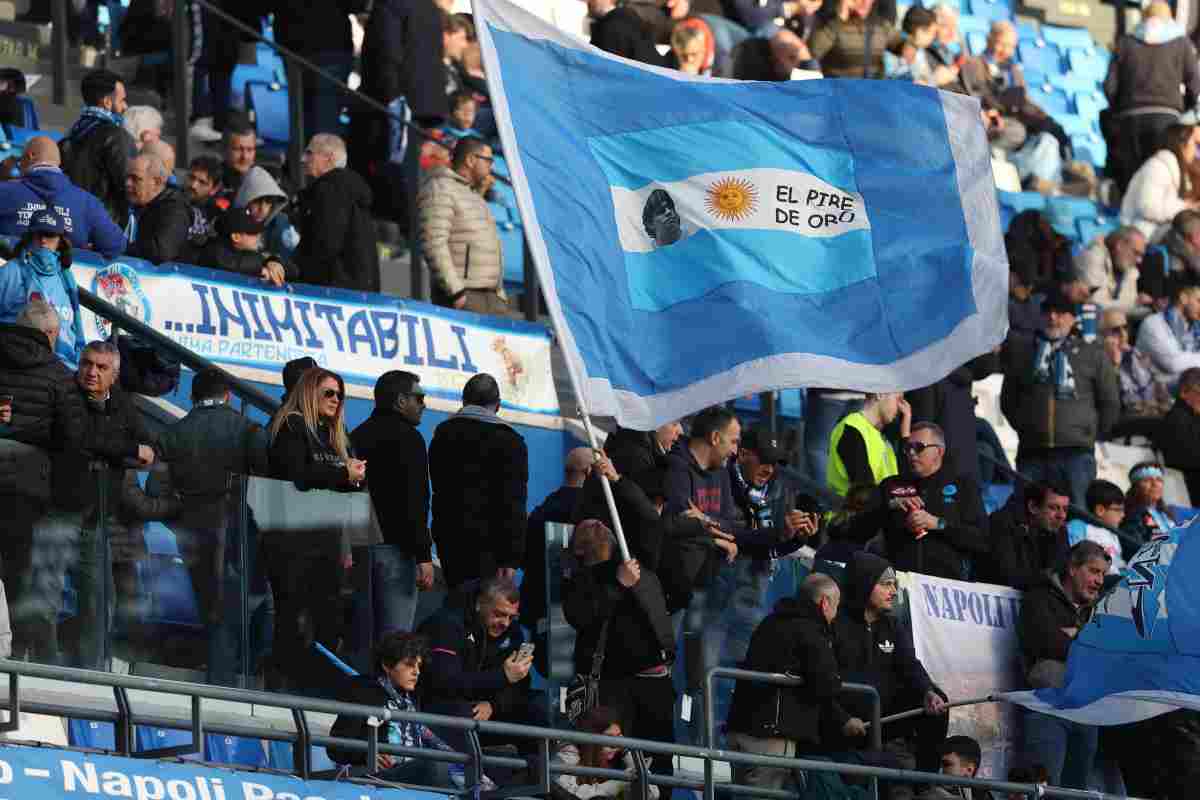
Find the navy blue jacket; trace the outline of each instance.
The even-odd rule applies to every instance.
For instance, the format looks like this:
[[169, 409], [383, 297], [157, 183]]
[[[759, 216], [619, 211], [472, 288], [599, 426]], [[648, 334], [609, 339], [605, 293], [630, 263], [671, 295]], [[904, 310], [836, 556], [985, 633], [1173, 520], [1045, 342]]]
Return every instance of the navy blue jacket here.
[[124, 233], [112, 220], [102, 203], [93, 195], [73, 184], [61, 170], [55, 167], [36, 167], [22, 178], [0, 183], [0, 235], [21, 236], [26, 232], [33, 213], [51, 206], [63, 217], [72, 246], [94, 250], [110, 260], [125, 251], [127, 243]]

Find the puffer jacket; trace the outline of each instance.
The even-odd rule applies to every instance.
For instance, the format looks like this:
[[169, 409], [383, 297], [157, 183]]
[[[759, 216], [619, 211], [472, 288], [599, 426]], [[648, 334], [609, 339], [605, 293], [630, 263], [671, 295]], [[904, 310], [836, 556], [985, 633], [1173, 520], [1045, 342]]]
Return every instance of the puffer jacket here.
[[439, 167], [431, 172], [421, 189], [417, 200], [420, 218], [420, 238], [440, 290], [453, 299], [468, 289], [494, 290], [504, 298], [503, 283], [502, 251], [495, 221], [483, 197], [473, 190], [467, 180], [448, 167]]
[[1089, 449], [1112, 428], [1120, 414], [1120, 395], [1118, 374], [1098, 343], [1087, 343], [1077, 336], [1064, 345], [1076, 382], [1075, 396], [1070, 399], [1058, 399], [1053, 384], [1033, 382], [1034, 360], [1038, 339], [1009, 338], [1002, 352], [1004, 380], [1001, 396], [1001, 410], [1020, 436], [1021, 450], [1073, 447]]

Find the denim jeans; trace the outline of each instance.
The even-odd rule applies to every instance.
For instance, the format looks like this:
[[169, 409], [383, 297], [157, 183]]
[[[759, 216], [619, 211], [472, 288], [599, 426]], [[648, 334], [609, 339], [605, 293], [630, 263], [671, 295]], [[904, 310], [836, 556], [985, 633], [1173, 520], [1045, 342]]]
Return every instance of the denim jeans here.
[[807, 467], [810, 477], [820, 486], [826, 486], [826, 468], [829, 455], [830, 435], [840, 420], [849, 414], [861, 410], [863, 406], [863, 399], [836, 399], [823, 394], [809, 392], [806, 411], [804, 445]]
[[397, 546], [382, 544], [355, 549], [354, 559], [366, 559], [367, 586], [355, 593], [354, 603], [353, 652], [369, 653], [374, 644], [387, 633], [412, 630], [418, 599], [415, 579], [417, 562]]
[[1073, 722], [1057, 717], [1033, 711], [1027, 711], [1024, 720], [1024, 750], [1027, 764], [1040, 763], [1047, 769], [1051, 785], [1083, 790], [1087, 788], [1098, 745], [1098, 728]]
[[1009, 155], [1009, 159], [1016, 168], [1022, 181], [1034, 177], [1057, 184], [1061, 179], [1063, 161], [1058, 141], [1048, 133], [1040, 133], [1027, 139], [1022, 147]]
[[1048, 450], [1031, 453], [1018, 453], [1017, 470], [1032, 482], [1051, 481], [1066, 483], [1070, 488], [1072, 503], [1080, 507], [1086, 506], [1086, 493], [1089, 485], [1096, 477], [1097, 467], [1093, 450], [1087, 449], [1064, 448], [1060, 450]]

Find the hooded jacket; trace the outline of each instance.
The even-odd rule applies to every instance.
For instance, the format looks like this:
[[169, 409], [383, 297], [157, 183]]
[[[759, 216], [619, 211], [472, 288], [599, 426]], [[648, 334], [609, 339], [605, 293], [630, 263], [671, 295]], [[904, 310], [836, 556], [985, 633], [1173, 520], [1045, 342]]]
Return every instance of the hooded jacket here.
[[20, 237], [26, 232], [32, 215], [38, 211], [51, 208], [61, 216], [65, 224], [67, 236], [73, 246], [95, 250], [109, 260], [124, 252], [127, 243], [125, 235], [109, 216], [103, 204], [93, 195], [74, 185], [61, 169], [51, 166], [40, 166], [34, 168], [21, 178], [0, 183], [0, 235]]
[[423, 672], [420, 688], [426, 704], [463, 711], [479, 700], [492, 702], [498, 715], [519, 706], [531, 680], [529, 676], [515, 684], [509, 683], [503, 669], [503, 662], [525, 642], [521, 624], [514, 620], [499, 637], [492, 638], [479, 622], [476, 610], [479, 582], [468, 582], [450, 594], [444, 606], [420, 626], [419, 632], [427, 638], [430, 650], [429, 668]]
[[[1195, 105], [1200, 93], [1200, 74], [1195, 47], [1187, 38], [1183, 27], [1170, 20], [1143, 20], [1132, 33], [1121, 39], [1111, 60], [1104, 84], [1105, 94], [1114, 112], [1118, 114], [1153, 113], [1178, 113]], [[1185, 92], [1179, 92], [1182, 83]]]
[[[871, 624], [865, 620], [865, 609], [870, 595], [881, 576], [891, 566], [886, 560], [866, 552], [858, 552], [853, 555], [847, 567], [839, 614], [834, 623], [834, 646], [843, 681], [864, 683], [875, 687], [879, 691], [883, 716], [902, 710], [899, 706], [904, 696], [921, 699], [930, 689], [944, 695], [934, 684], [916, 655], [910, 631], [900, 627], [892, 614], [884, 613]], [[869, 704], [859, 697], [845, 699], [846, 710], [863, 719], [869, 719]]]
[[299, 234], [292, 225], [284, 210], [288, 203], [288, 197], [274, 177], [265, 169], [259, 166], [253, 166], [246, 175], [237, 193], [233, 204], [234, 208], [244, 208], [256, 200], [265, 199], [271, 201], [271, 211], [266, 220], [260, 248], [264, 252], [277, 254], [287, 259], [291, 258], [299, 242]]
[[73, 370], [77, 368], [85, 343], [81, 321], [77, 287], [67, 267], [65, 270], [57, 255], [41, 249], [28, 248], [12, 260], [0, 265], [0, 321], [14, 322], [21, 311], [36, 295], [56, 309], [60, 320], [58, 340], [55, 345], [55, 353], [68, 369]]
[[184, 194], [177, 188], [167, 185], [160, 194], [137, 212], [137, 224], [135, 236], [127, 251], [130, 256], [144, 259], [155, 264], [177, 261], [184, 256], [193, 220], [192, 210]]
[[520, 567], [523, 562], [527, 521], [528, 449], [522, 436], [490, 410], [475, 406], [465, 406], [456, 414], [437, 426], [429, 450], [429, 465], [432, 488], [433, 538], [453, 580], [485, 577], [485, 571], [499, 567]]
[[485, 200], [470, 185], [467, 180], [449, 167], [440, 166], [430, 172], [417, 197], [421, 242], [439, 290], [449, 298], [455, 298], [468, 289], [493, 291], [503, 298], [503, 255], [495, 220]]
[[1051, 570], [1040, 576], [1038, 580], [1024, 595], [1018, 620], [1018, 632], [1026, 676], [1032, 688], [1060, 688], [1065, 675], [1068, 652], [1074, 640], [1063, 632], [1063, 628], [1082, 628], [1091, 618], [1094, 609], [1089, 606], [1077, 607], [1069, 600], [1058, 573]]
[[73, 139], [71, 132], [59, 143], [63, 171], [74, 185], [96, 197], [105, 208], [111, 220], [118, 226], [125, 226], [130, 208], [125, 189], [125, 183], [129, 159], [136, 153], [136, 145], [131, 135], [121, 126], [105, 120], [89, 125], [76, 124], [80, 131]]
[[1001, 410], [1019, 434], [1021, 451], [1061, 448], [1092, 448], [1098, 438], [1105, 436], [1120, 416], [1119, 378], [1116, 369], [1105, 355], [1100, 344], [1087, 342], [1073, 334], [1071, 340], [1064, 344], [1075, 381], [1075, 396], [1069, 399], [1057, 398], [1055, 386], [1050, 383], [1034, 383], [1033, 377], [1037, 340], [1033, 338], [1010, 338], [1005, 344], [1001, 355], [1005, 377], [1001, 394]]
[[798, 743], [798, 753], [817, 748], [826, 732], [839, 731], [849, 717], [837, 701], [842, 681], [833, 641], [833, 630], [811, 599], [804, 595], [781, 600], [753, 632], [744, 665], [747, 670], [785, 674], [803, 679], [803, 685], [795, 688], [777, 687], [755, 682], [737, 681], [727, 722], [728, 730], [759, 738], [786, 738]]
[[371, 292], [378, 292], [380, 279], [376, 229], [371, 212], [372, 194], [365, 181], [357, 173], [345, 168], [335, 168], [314, 181], [300, 193], [298, 221], [300, 241], [295, 253], [301, 281], [308, 284]]
[[[73, 376], [55, 355], [42, 331], [12, 324], [0, 324], [0, 392], [13, 395], [13, 417], [2, 438], [18, 441], [47, 450], [80, 449], [84, 434], [84, 411], [79, 399]], [[36, 489], [23, 492], [48, 499], [50, 494], [49, 461], [43, 461], [37, 475], [28, 475], [30, 463], [0, 460], [0, 492], [36, 485]]]

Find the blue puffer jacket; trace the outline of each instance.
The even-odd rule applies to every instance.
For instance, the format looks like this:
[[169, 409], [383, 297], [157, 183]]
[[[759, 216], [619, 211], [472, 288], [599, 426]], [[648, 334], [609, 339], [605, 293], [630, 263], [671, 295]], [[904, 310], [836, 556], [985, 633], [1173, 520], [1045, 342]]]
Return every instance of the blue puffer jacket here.
[[21, 236], [26, 232], [30, 219], [35, 212], [51, 206], [65, 220], [68, 237], [73, 246], [95, 250], [108, 259], [113, 259], [125, 251], [127, 243], [124, 233], [111, 219], [102, 203], [94, 196], [77, 186], [57, 167], [39, 166], [20, 179], [0, 183], [0, 235]]

